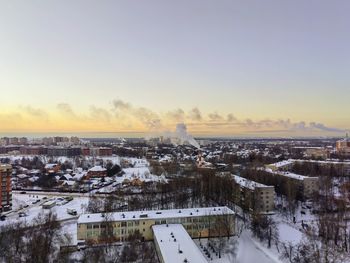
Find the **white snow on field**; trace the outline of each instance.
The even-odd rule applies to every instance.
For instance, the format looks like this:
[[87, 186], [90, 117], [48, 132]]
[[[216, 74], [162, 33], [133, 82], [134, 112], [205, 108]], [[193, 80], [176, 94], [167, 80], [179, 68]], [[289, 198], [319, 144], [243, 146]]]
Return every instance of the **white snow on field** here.
[[[207, 262], [220, 263], [230, 263], [234, 262], [241, 263], [283, 263], [279, 260], [279, 256], [274, 253], [273, 251], [268, 249], [255, 240], [251, 237], [251, 233], [247, 230], [242, 232], [239, 238], [235, 237], [231, 237], [226, 246], [223, 250], [222, 254], [220, 258], [212, 253], [213, 259]], [[197, 240], [194, 241], [200, 249], [204, 253], [200, 246], [200, 242], [207, 247], [207, 239], [201, 239], [201, 241]]]
[[285, 223], [279, 223], [278, 225], [279, 233], [279, 237], [280, 241], [290, 243], [295, 244], [295, 245], [301, 242], [303, 235], [300, 231]]
[[[78, 217], [67, 214], [67, 208], [74, 209], [77, 211], [78, 215], [84, 213], [84, 207], [86, 207], [88, 203], [89, 197], [74, 197], [74, 199], [66, 204], [62, 201], [64, 196], [60, 196], [54, 197], [51, 196], [44, 200], [42, 195], [24, 194], [17, 194], [13, 193], [13, 208], [12, 212], [7, 215], [7, 219], [4, 221], [0, 221], [0, 226], [5, 224], [17, 222], [22, 221], [30, 224], [33, 223], [35, 218], [41, 213], [49, 213], [50, 210], [57, 215], [58, 221], [74, 220]], [[57, 205], [50, 209], [43, 209], [42, 204], [53, 199], [57, 204], [63, 204], [61, 205]], [[19, 217], [19, 212], [23, 212], [27, 215], [23, 217]], [[41, 201], [35, 204], [31, 203], [39, 199]]]
[[71, 237], [70, 244], [66, 244], [68, 245], [76, 245], [77, 243], [77, 226], [76, 222], [68, 221], [70, 222], [63, 222], [62, 225], [62, 234], [65, 235], [63, 234], [69, 235], [70, 239]]
[[131, 181], [137, 179], [141, 181], [142, 182], [165, 182], [167, 181], [165, 177], [163, 176], [159, 176], [151, 174], [151, 173], [148, 166], [142, 166], [140, 167], [124, 168], [123, 170], [124, 174], [120, 177], [116, 177], [115, 181], [118, 183], [123, 183], [125, 179], [126, 180]]

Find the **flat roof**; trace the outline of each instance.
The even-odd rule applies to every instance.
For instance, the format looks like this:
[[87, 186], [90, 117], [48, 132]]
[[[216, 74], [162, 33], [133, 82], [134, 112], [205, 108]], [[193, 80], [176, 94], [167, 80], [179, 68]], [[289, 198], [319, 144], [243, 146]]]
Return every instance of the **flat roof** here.
[[298, 174], [293, 173], [291, 172], [277, 171], [273, 171], [270, 169], [265, 169], [265, 171], [270, 173], [272, 174], [284, 176], [289, 178], [298, 180], [303, 181], [304, 179], [308, 179], [312, 178], [313, 179], [318, 179], [318, 177], [314, 177], [306, 176]]
[[274, 166], [277, 168], [278, 168], [295, 163], [296, 162], [306, 162], [311, 163], [328, 164], [339, 164], [350, 165], [350, 163], [349, 161], [345, 161], [327, 160], [313, 160], [295, 159], [289, 159], [287, 160], [286, 160], [274, 163], [269, 165], [270, 166]]
[[6, 164], [0, 164], [0, 170], [4, 171], [5, 170], [12, 169], [12, 165]]
[[155, 242], [158, 244], [161, 255], [165, 263], [181, 263], [185, 262], [202, 263], [206, 263], [208, 262], [205, 257], [201, 252], [187, 232], [184, 227], [180, 224], [170, 224], [168, 225], [156, 225], [152, 226]]
[[[111, 221], [124, 221], [139, 220], [160, 219], [173, 218], [196, 217], [214, 215], [232, 214], [233, 215], [235, 214], [232, 210], [225, 206], [226, 207], [219, 207], [197, 208], [176, 209], [166, 210], [160, 210], [138, 211], [118, 212], [107, 214]], [[92, 214], [82, 214], [78, 220], [78, 224], [89, 223], [97, 223], [105, 221], [104, 213], [96, 213]]]
[[247, 188], [253, 190], [256, 188], [273, 188], [273, 186], [269, 186], [253, 181], [236, 175], [232, 175], [235, 182], [241, 186], [242, 187]]

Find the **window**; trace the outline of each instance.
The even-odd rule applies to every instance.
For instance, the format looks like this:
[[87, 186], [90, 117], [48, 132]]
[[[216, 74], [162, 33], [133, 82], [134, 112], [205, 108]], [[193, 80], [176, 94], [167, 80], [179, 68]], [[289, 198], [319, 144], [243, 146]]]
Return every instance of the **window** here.
[[121, 227], [126, 227], [127, 225], [127, 223], [125, 222], [121, 222]]

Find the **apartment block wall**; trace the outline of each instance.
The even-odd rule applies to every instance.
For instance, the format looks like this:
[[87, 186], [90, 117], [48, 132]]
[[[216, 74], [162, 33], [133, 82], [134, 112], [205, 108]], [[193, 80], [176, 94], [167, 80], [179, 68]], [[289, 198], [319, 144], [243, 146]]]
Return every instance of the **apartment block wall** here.
[[11, 184], [12, 166], [10, 165], [0, 165], [0, 189], [1, 193], [0, 198], [0, 212], [2, 212], [6, 210], [10, 210], [12, 207], [12, 191]]
[[182, 224], [192, 238], [206, 238], [210, 236], [216, 236], [228, 229], [226, 224], [225, 230], [221, 231], [213, 227], [218, 220], [222, 220], [221, 222], [232, 224], [228, 227], [232, 230], [231, 235], [235, 234], [235, 215], [218, 215], [214, 216], [202, 216], [178, 218], [166, 218], [157, 220], [151, 219], [141, 219], [122, 221], [91, 223], [78, 224], [77, 236], [78, 240], [89, 240], [96, 243], [103, 242], [103, 232], [106, 224], [111, 224], [115, 242], [122, 242], [127, 240], [129, 236], [138, 231], [142, 236], [145, 241], [149, 241], [153, 240], [153, 235], [152, 226], [160, 224]]

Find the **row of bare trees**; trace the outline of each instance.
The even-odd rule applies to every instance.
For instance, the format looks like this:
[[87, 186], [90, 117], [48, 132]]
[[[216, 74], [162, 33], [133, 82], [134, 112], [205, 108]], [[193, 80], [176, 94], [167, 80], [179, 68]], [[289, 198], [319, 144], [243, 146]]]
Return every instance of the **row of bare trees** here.
[[65, 244], [70, 242], [70, 236], [62, 234], [61, 230], [61, 226], [57, 219], [56, 215], [51, 212], [47, 214], [40, 214], [32, 221], [31, 225], [19, 222], [8, 224], [0, 228], [0, 262], [19, 263], [23, 262], [36, 263], [42, 263], [59, 261], [60, 257], [58, 255], [60, 244]]

